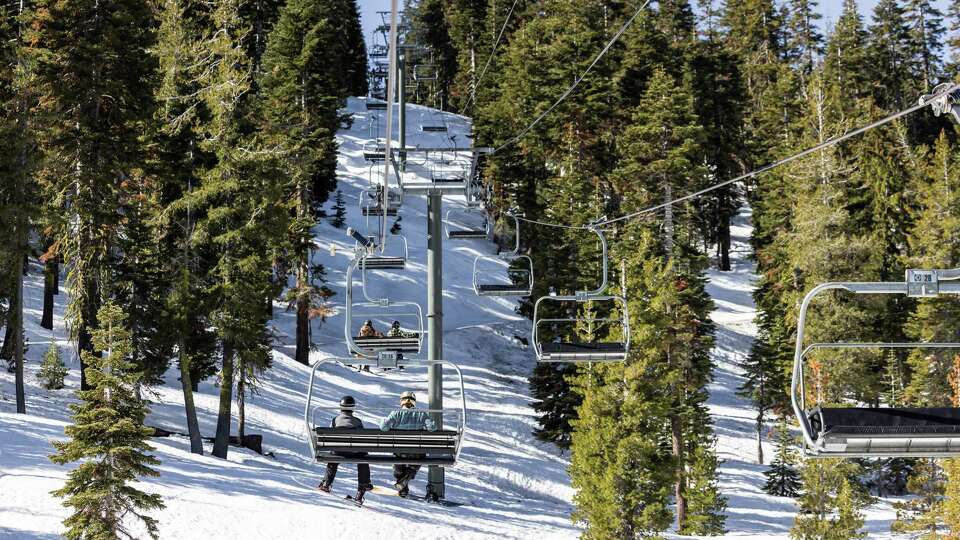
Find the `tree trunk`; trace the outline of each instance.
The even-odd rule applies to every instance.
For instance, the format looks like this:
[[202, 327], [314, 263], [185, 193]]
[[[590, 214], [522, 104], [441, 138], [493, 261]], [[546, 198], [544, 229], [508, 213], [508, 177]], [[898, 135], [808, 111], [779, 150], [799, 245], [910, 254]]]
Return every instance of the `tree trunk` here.
[[245, 368], [243, 360], [239, 358], [238, 363], [238, 368], [239, 376], [237, 380], [238, 423], [238, 439], [242, 447], [245, 433]]
[[50, 258], [45, 262], [44, 271], [44, 294], [43, 311], [40, 326], [49, 330], [53, 330], [54, 289], [57, 279], [55, 258]]
[[757, 453], [757, 463], [763, 466], [764, 462], [764, 457], [762, 445], [762, 436], [764, 416], [761, 409], [758, 413], [756, 420], [756, 431]]
[[685, 495], [686, 488], [684, 462], [683, 447], [682, 421], [678, 413], [670, 413], [672, 452], [676, 460], [675, 496], [676, 508], [676, 523], [678, 532], [683, 533], [683, 528], [686, 520], [687, 508], [687, 503]]
[[[14, 293], [15, 301], [12, 306], [14, 315], [12, 324], [13, 330], [14, 353], [15, 359], [15, 383], [16, 403], [17, 413], [22, 414], [26, 414], [25, 400], [24, 377], [23, 308], [23, 275], [22, 268], [16, 268], [16, 281]], [[22, 263], [22, 259], [18, 257], [17, 259]], [[23, 246], [25, 242], [19, 245]]]
[[178, 345], [180, 360], [180, 374], [182, 390], [184, 398], [185, 410], [189, 437], [191, 444], [191, 452], [199, 455], [203, 455], [203, 446], [196, 411], [193, 394], [191, 375], [190, 361], [186, 352], [186, 341], [182, 335]]
[[310, 328], [309, 313], [310, 301], [309, 294], [304, 292], [310, 287], [309, 278], [309, 271], [307, 267], [307, 259], [305, 254], [301, 252], [297, 273], [297, 290], [298, 288], [297, 305], [296, 348], [295, 359], [302, 364], [309, 365], [310, 341]]
[[234, 352], [232, 346], [225, 341], [222, 346], [223, 350], [222, 375], [220, 389], [219, 410], [214, 445], [212, 455], [226, 460], [229, 444], [229, 436], [231, 424], [232, 391], [233, 387], [233, 360]]
[[[14, 353], [14, 346], [15, 310], [10, 308], [5, 323], [5, 328], [3, 345], [0, 348], [0, 358], [9, 362], [13, 361]], [[11, 290], [10, 301], [11, 307], [16, 303], [16, 290]]]
[[720, 211], [720, 220], [718, 234], [718, 240], [720, 255], [720, 271], [731, 271], [731, 266], [730, 258], [731, 238], [730, 230], [731, 222], [731, 217], [727, 207], [727, 197], [725, 193], [721, 194], [720, 201], [721, 206]]
[[54, 296], [59, 295], [59, 281], [60, 263], [59, 256], [52, 258], [52, 268], [53, 278], [52, 287]]

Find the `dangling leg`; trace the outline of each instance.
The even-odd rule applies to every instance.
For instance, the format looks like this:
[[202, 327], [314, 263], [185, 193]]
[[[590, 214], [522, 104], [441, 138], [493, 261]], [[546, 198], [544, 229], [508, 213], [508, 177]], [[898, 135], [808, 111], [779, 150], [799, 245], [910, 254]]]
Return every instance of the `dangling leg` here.
[[365, 463], [357, 463], [358, 477], [358, 488], [367, 491], [372, 490], [374, 486], [371, 482], [371, 476], [369, 464]]
[[338, 468], [339, 463], [327, 463], [325, 475], [318, 487], [321, 491], [330, 492], [331, 487], [336, 475]]

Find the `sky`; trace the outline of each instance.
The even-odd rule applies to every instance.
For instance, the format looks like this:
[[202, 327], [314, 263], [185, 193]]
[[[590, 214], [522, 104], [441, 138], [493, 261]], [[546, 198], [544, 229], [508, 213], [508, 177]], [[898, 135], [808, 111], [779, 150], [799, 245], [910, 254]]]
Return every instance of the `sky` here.
[[[381, 23], [380, 17], [376, 12], [390, 10], [391, 0], [358, 0], [366, 38], [369, 44], [373, 30]], [[819, 0], [819, 8], [824, 17], [821, 23], [825, 26], [836, 20], [840, 13], [842, 5], [842, 0]], [[857, 0], [862, 14], [870, 14], [879, 0]], [[942, 11], [946, 11], [948, 0], [936, 0], [932, 2]], [[398, 0], [398, 4], [402, 6], [404, 0]]]

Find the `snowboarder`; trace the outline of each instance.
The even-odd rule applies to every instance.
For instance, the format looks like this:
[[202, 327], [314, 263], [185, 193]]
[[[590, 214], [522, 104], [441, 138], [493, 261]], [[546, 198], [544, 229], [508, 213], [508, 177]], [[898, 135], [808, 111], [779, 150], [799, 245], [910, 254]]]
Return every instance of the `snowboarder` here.
[[[392, 429], [401, 430], [422, 430], [437, 431], [437, 425], [427, 412], [415, 409], [416, 397], [412, 391], [406, 391], [401, 394], [400, 403], [401, 408], [393, 412], [382, 422], [381, 431], [388, 431]], [[396, 464], [394, 468], [394, 475], [396, 482], [394, 486], [397, 490], [399, 496], [406, 497], [409, 492], [409, 482], [413, 480], [420, 469], [420, 465]], [[419, 458], [423, 455], [397, 454], [402, 458]]]
[[[332, 420], [330, 427], [344, 429], [358, 429], [363, 428], [363, 422], [352, 414], [357, 404], [352, 396], [343, 396], [340, 401], [340, 414]], [[370, 468], [368, 463], [357, 463], [358, 475], [358, 490], [354, 498], [358, 505], [362, 503], [365, 492], [374, 489], [370, 479]], [[321, 491], [329, 493], [337, 472], [339, 463], [327, 463], [325, 476], [318, 487]], [[336, 454], [348, 458], [360, 458], [366, 456], [366, 452], [344, 452]]]
[[391, 327], [387, 332], [386, 337], [398, 337], [400, 338], [413, 337], [413, 334], [406, 332], [402, 330], [399, 321], [394, 320]]

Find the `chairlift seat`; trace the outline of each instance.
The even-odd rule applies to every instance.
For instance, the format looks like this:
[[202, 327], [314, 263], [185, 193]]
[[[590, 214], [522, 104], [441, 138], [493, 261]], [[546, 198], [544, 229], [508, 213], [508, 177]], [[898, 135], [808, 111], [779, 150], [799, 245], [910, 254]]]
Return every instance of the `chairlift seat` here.
[[863, 408], [817, 407], [808, 417], [814, 440], [824, 454], [887, 455], [922, 455], [960, 453], [960, 408]]
[[374, 353], [383, 351], [390, 352], [416, 353], [420, 351], [421, 340], [419, 334], [411, 337], [355, 337], [354, 342], [358, 348], [366, 352], [370, 352]]
[[[383, 215], [383, 211], [382, 207], [378, 206], [368, 206], [362, 207], [362, 214], [365, 216], [379, 216]], [[398, 216], [398, 208], [393, 207], [391, 208], [387, 208], [386, 213], [387, 216]]]
[[386, 102], [369, 102], [369, 100], [366, 104], [366, 110], [386, 110], [387, 106]]
[[530, 294], [530, 289], [524, 287], [511, 284], [476, 284], [476, 290], [479, 296], [526, 296]]
[[432, 179], [433, 183], [449, 185], [450, 184], [461, 184], [465, 182], [464, 178], [461, 176], [451, 176], [447, 177], [437, 177]]
[[405, 258], [401, 257], [377, 256], [371, 256], [367, 255], [360, 263], [361, 269], [372, 270], [381, 270], [392, 269], [401, 270], [405, 269]]
[[368, 161], [381, 162], [385, 160], [385, 151], [364, 151], [363, 154], [364, 159]]
[[453, 239], [483, 239], [487, 238], [487, 230], [451, 230], [448, 233], [448, 238]]
[[423, 125], [421, 128], [422, 132], [448, 132], [447, 126], [443, 125]]
[[[459, 436], [458, 431], [448, 430], [429, 431], [425, 430], [402, 430], [382, 431], [376, 428], [347, 429], [324, 427], [315, 427], [314, 441], [318, 461], [330, 463], [372, 463], [442, 465], [454, 465]], [[355, 456], [360, 452], [366, 452], [366, 456]]]
[[541, 361], [547, 362], [580, 361], [623, 361], [627, 355], [627, 349], [625, 343], [609, 342], [585, 343], [557, 342], [546, 342], [541, 345]]

